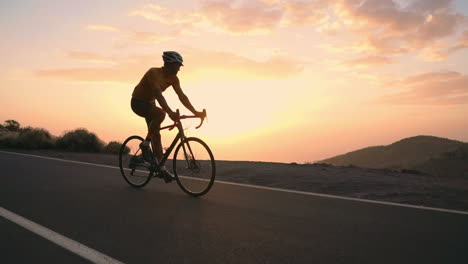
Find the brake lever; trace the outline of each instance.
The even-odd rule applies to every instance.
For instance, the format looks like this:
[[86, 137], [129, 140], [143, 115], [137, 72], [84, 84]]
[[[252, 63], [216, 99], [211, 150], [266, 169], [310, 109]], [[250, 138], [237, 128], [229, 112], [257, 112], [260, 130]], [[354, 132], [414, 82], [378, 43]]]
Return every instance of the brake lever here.
[[197, 129], [201, 127], [205, 119], [207, 119], [206, 109], [203, 109], [203, 116], [205, 117], [201, 118], [201, 123], [195, 128]]

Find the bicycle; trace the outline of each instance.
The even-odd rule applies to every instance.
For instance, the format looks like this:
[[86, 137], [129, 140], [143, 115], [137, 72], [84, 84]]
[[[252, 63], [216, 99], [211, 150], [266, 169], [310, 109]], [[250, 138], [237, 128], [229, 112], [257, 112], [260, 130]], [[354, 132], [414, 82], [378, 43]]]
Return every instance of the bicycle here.
[[[167, 159], [178, 142], [172, 161], [172, 166], [175, 179], [180, 188], [186, 193], [195, 197], [201, 196], [207, 193], [213, 185], [215, 178], [216, 170], [215, 159], [208, 145], [200, 139], [195, 137], [186, 137], [184, 131], [181, 120], [191, 118], [200, 118], [195, 116], [180, 116], [178, 109], [176, 112], [179, 118], [171, 125], [160, 128], [160, 130], [177, 128], [178, 132], [171, 144], [166, 150], [159, 165], [153, 155], [152, 144], [150, 149], [152, 160], [148, 162], [144, 159], [139, 145], [144, 139], [137, 135], [130, 136], [125, 140], [120, 149], [119, 156], [119, 164], [121, 173], [126, 182], [131, 186], [137, 188], [143, 188], [152, 178], [157, 176], [162, 177], [161, 168], [166, 162], [171, 161]], [[201, 127], [206, 116], [206, 110], [203, 110], [204, 117], [196, 128]]]

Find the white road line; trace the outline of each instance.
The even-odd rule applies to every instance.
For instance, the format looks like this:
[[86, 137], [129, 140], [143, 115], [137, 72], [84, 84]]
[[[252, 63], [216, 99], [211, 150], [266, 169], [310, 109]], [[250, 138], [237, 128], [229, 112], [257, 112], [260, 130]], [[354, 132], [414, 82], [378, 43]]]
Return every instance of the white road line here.
[[[364, 199], [333, 195], [293, 190], [279, 188], [267, 187], [255, 185], [246, 184], [223, 181], [216, 180], [215, 182], [218, 183], [237, 186], [253, 188], [267, 190], [306, 195], [329, 198], [361, 202], [393, 206], [410, 208], [426, 210], [442, 212], [451, 213], [457, 214], [468, 215], [468, 211], [455, 210], [423, 206], [404, 204]], [[47, 159], [65, 162], [73, 163], [103, 167], [115, 169], [121, 169], [117, 167], [98, 164], [83, 162], [54, 158], [34, 155], [12, 152], [0, 151], [0, 153], [19, 155], [31, 157]]]
[[75, 254], [80, 256], [85, 259], [97, 264], [123, 264], [123, 263], [95, 250], [51, 230], [14, 213], [0, 206], [0, 216], [1, 216], [34, 233], [70, 251]]
[[101, 167], [116, 169], [120, 169], [120, 168], [112, 166], [105, 165], [92, 163], [76, 161], [69, 160], [57, 158], [43, 156], [27, 154], [21, 153], [4, 151], [0, 151], [0, 153], [11, 154], [30, 157], [40, 158], [58, 161], [73, 163], [79, 164], [96, 166]]
[[466, 211], [455, 210], [431, 207], [404, 204], [389, 202], [373, 200], [364, 199], [348, 197], [332, 195], [317, 193], [301, 191], [285, 189], [269, 187], [260, 186], [244, 184], [236, 183], [221, 181], [215, 181], [216, 183], [220, 183], [239, 186], [254, 188], [291, 193], [314, 196], [345, 200], [362, 202], [394, 206], [411, 208], [427, 210], [452, 213], [459, 214], [468, 215], [468, 212]]

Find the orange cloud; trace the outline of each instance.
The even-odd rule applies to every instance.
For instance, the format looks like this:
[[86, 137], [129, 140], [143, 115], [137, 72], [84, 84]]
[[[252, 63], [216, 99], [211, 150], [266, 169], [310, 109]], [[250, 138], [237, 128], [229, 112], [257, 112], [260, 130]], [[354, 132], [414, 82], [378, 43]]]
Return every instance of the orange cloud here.
[[69, 51], [65, 51], [65, 53], [64, 53], [66, 57], [82, 61], [94, 63], [108, 63], [112, 64], [114, 63], [111, 57], [107, 56], [104, 56], [100, 54], [92, 52], [88, 52], [71, 50]]
[[106, 59], [114, 62], [112, 66], [90, 67], [59, 69], [41, 69], [34, 71], [35, 75], [40, 77], [82, 82], [111, 82], [132, 83], [136, 83], [147, 68], [151, 67], [160, 56], [144, 55], [128, 57], [120, 57], [89, 52], [73, 51], [64, 52], [70, 60], [80, 60], [84, 58], [88, 60]]
[[305, 2], [295, 1], [286, 1], [284, 4], [285, 11], [285, 15], [282, 24], [286, 26], [291, 25], [320, 25], [321, 29], [329, 31], [337, 28], [339, 24], [332, 20], [328, 13], [329, 13], [330, 1], [309, 1]]
[[458, 39], [457, 44], [448, 49], [447, 53], [452, 53], [461, 49], [468, 48], [468, 30], [465, 30], [463, 34], [459, 40]]
[[466, 30], [456, 42], [455, 44], [448, 44], [440, 45], [436, 42], [434, 45], [423, 50], [423, 58], [429, 61], [440, 61], [444, 59], [451, 54], [463, 49], [468, 48], [468, 30]]
[[87, 25], [87, 29], [98, 31], [103, 31], [116, 32], [121, 34], [125, 38], [129, 41], [136, 43], [151, 44], [156, 44], [173, 39], [180, 35], [181, 31], [175, 31], [164, 34], [152, 32], [147, 32], [131, 30], [127, 30], [111, 26], [101, 25]]
[[148, 20], [156, 21], [165, 24], [173, 25], [176, 24], [190, 24], [200, 22], [202, 18], [197, 13], [192, 10], [188, 10], [178, 9], [176, 10], [167, 8], [163, 6], [155, 4], [149, 4], [141, 8], [133, 11], [128, 14], [131, 16], [139, 16], [144, 18]]
[[[189, 78], [193, 76], [200, 78], [206, 77], [212, 79], [212, 72], [221, 73], [232, 78], [265, 79], [284, 79], [299, 73], [304, 69], [301, 62], [286, 59], [279, 57], [274, 57], [266, 61], [256, 61], [227, 52], [217, 52], [189, 49], [183, 52], [183, 54], [186, 66], [183, 70], [183, 74]], [[85, 59], [90, 60], [106, 58], [115, 62], [114, 66], [106, 67], [59, 69], [42, 69], [35, 71], [36, 75], [42, 77], [63, 79], [75, 81], [108, 82], [114, 82], [135, 83], [141, 76], [147, 68], [162, 65], [160, 54], [154, 55], [124, 57], [126, 58], [119, 57], [107, 56], [94, 53], [73, 51], [69, 51], [65, 53], [72, 59]]]
[[448, 11], [451, 7], [453, 0], [418, 0], [410, 3], [410, 4], [407, 8], [407, 9], [412, 10], [416, 10], [422, 12], [441, 12]]
[[375, 103], [406, 105], [447, 105], [468, 104], [468, 75], [457, 72], [431, 72], [409, 77], [395, 82], [392, 85], [405, 87], [405, 91], [398, 93], [384, 96], [376, 100]]
[[234, 1], [222, 0], [202, 0], [197, 10], [171, 9], [160, 5], [150, 4], [129, 14], [133, 16], [140, 16], [150, 20], [172, 25], [181, 24], [193, 26], [207, 24], [215, 28], [219, 28], [228, 33], [237, 34], [249, 34], [271, 32], [282, 26], [309, 25], [314, 26], [318, 31], [334, 33], [342, 29], [347, 29], [361, 37], [374, 55], [402, 54], [429, 47], [433, 42], [454, 35], [462, 24], [465, 17], [453, 11], [453, 0], [416, 0], [406, 7], [402, 6], [394, 0], [329, 0], [301, 1], [267, 0]]
[[345, 65], [366, 67], [371, 66], [382, 65], [394, 63], [394, 60], [390, 58], [381, 56], [368, 56], [366, 57], [360, 58], [345, 62]]
[[118, 32], [121, 30], [115, 27], [104, 25], [89, 25], [88, 24], [87, 29], [92, 30], [99, 31], [103, 31]]
[[122, 82], [126, 83], [131, 82], [135, 82], [135, 75], [130, 68], [127, 69], [118, 67], [120, 68], [82, 68], [62, 69], [42, 70], [38, 70], [35, 72], [37, 76], [51, 78], [85, 82]]
[[188, 26], [208, 24], [212, 27], [221, 29], [228, 33], [237, 34], [246, 34], [270, 32], [279, 24], [284, 11], [275, 2], [247, 1], [242, 2], [222, 1], [201, 1], [199, 9], [195, 10], [187, 10], [181, 9], [175, 10], [159, 5], [153, 4], [147, 5], [140, 9], [130, 12], [130, 16], [139, 16], [146, 19], [169, 25], [186, 25]]
[[447, 37], [453, 36], [463, 23], [464, 16], [452, 11], [452, 1], [445, 0], [437, 1], [427, 1], [419, 0], [406, 7], [401, 6], [392, 0], [369, 0], [365, 1], [343, 0], [337, 5], [337, 15], [343, 19], [350, 20], [349, 28], [355, 32], [365, 37], [369, 46], [371, 46], [376, 54], [400, 54], [418, 50], [422, 48], [431, 46], [434, 42]]
[[[450, 39], [456, 36], [466, 17], [454, 11], [452, 0], [413, 0], [409, 6], [403, 6], [395, 0], [323, 0], [319, 1], [247, 0], [236, 1], [220, 0], [201, 0], [195, 9], [181, 8], [176, 9], [156, 4], [150, 4], [129, 13], [130, 16], [138, 16], [146, 19], [173, 26], [173, 32], [164, 33], [131, 31], [103, 25], [89, 25], [88, 29], [120, 32], [128, 42], [147, 44], [159, 43], [176, 38], [186, 31], [197, 30], [210, 30], [206, 26], [232, 34], [252, 34], [272, 32], [278, 28], [299, 25], [311, 25], [318, 31], [336, 34], [345, 31], [359, 37], [353, 44], [349, 39], [334, 49], [338, 52], [344, 52], [356, 54], [362, 57], [375, 58], [389, 58], [385, 60], [369, 62], [374, 65], [381, 65], [392, 62], [391, 56], [403, 55], [412, 52], [418, 52], [421, 58], [432, 61], [443, 60], [450, 54], [468, 46], [465, 38], [461, 39], [457, 45], [453, 45]], [[355, 61], [364, 67], [364, 61]]]
[[271, 58], [266, 61], [257, 61], [231, 53], [225, 52], [217, 52], [197, 50], [193, 50], [188, 53], [186, 57], [190, 64], [196, 65], [197, 70], [202, 70], [208, 72], [213, 69], [219, 71], [221, 70], [228, 74], [230, 73], [237, 75], [248, 76], [249, 78], [262, 79], [280, 79], [287, 78], [302, 72], [303, 66], [301, 62], [283, 58], [281, 57], [275, 57]]
[[231, 1], [204, 1], [202, 7], [199, 13], [212, 24], [220, 27], [232, 33], [248, 33], [257, 31], [260, 32], [268, 32], [274, 30], [279, 23], [283, 15], [283, 10], [275, 6], [271, 6], [261, 2], [252, 1], [242, 5], [235, 5], [235, 3]]
[[397, 82], [398, 83], [405, 86], [420, 85], [429, 82], [443, 81], [446, 82], [451, 80], [458, 79], [463, 76], [461, 73], [452, 71], [447, 71], [443, 72], [431, 72], [417, 75], [408, 77]]
[[151, 44], [155, 44], [170, 40], [176, 38], [179, 34], [180, 33], [176, 32], [168, 34], [162, 34], [151, 32], [150, 32], [131, 31], [127, 33], [130, 39], [135, 42], [140, 43]]

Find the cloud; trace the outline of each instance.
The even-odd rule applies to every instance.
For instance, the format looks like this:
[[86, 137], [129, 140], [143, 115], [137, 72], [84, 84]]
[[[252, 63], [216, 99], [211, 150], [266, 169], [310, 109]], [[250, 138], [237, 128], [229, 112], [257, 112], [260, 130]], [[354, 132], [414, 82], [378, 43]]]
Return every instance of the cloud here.
[[[205, 78], [212, 79], [216, 77], [242, 79], [285, 79], [300, 73], [303, 69], [302, 63], [280, 57], [273, 57], [265, 61], [257, 61], [230, 53], [226, 52], [207, 51], [191, 49], [184, 50], [186, 51], [181, 51], [184, 57], [185, 65], [182, 74], [188, 79], [201, 79]], [[34, 71], [38, 77], [61, 79], [75, 81], [98, 82], [112, 82], [135, 83], [148, 68], [161, 65], [161, 54], [124, 57], [115, 57], [108, 55], [101, 55], [94, 53], [74, 51], [65, 52], [70, 59], [87, 60], [101, 59], [105, 58], [114, 61], [114, 65], [106, 67], [88, 67], [64, 69], [41, 69]]]
[[170, 25], [181, 25], [196, 26], [203, 29], [204, 24], [231, 34], [259, 34], [270, 33], [281, 27], [300, 26], [313, 26], [315, 30], [335, 34], [340, 31], [352, 32], [361, 38], [361, 45], [368, 47], [366, 52], [375, 55], [403, 54], [430, 47], [434, 42], [454, 35], [463, 23], [465, 16], [454, 11], [452, 0], [415, 0], [405, 7], [395, 0], [321, 0], [299, 1], [271, 0], [242, 0], [238, 1], [218, 0], [200, 0], [197, 8], [190, 10], [181, 8], [177, 10], [159, 5], [151, 4], [130, 12], [130, 16], [139, 16], [154, 21]]
[[135, 82], [135, 74], [132, 74], [132, 69], [128, 68], [123, 70], [120, 66], [119, 68], [80, 68], [62, 69], [40, 70], [35, 71], [36, 76], [48, 78], [69, 80], [73, 81], [84, 82], [121, 82], [126, 83], [131, 82]]
[[120, 32], [121, 30], [115, 27], [104, 25], [88, 25], [87, 28], [88, 29], [90, 30], [101, 31]]
[[227, 33], [234, 34], [262, 34], [273, 31], [279, 25], [284, 11], [278, 1], [226, 1], [220, 1], [206, 0], [200, 2], [198, 10], [172, 9], [160, 5], [150, 4], [129, 13], [130, 16], [138, 16], [153, 21], [169, 25], [185, 25], [190, 27], [195, 26], [202, 28], [207, 25], [212, 28], [219, 29]]
[[151, 32], [131, 31], [126, 33], [127, 34], [131, 40], [138, 43], [151, 44], [156, 44], [176, 38], [179, 34], [178, 32], [174, 32], [169, 34], [162, 34]]
[[364, 67], [381, 65], [390, 64], [394, 63], [394, 60], [390, 58], [381, 56], [366, 56], [368, 57], [364, 57], [348, 61], [344, 63], [345, 65], [352, 66], [357, 66]]
[[405, 9], [412, 10], [422, 12], [441, 12], [448, 11], [450, 8], [453, 1], [454, 0], [417, 0], [412, 2], [411, 2], [409, 6]]
[[281, 24], [286, 27], [292, 25], [308, 25], [323, 24], [331, 18], [328, 15], [328, 5], [327, 1], [309, 1], [305, 2], [297, 1], [287, 1], [282, 5], [285, 10], [285, 14], [282, 20]]
[[147, 44], [156, 44], [173, 39], [177, 37], [181, 34], [181, 31], [174, 31], [163, 34], [163, 33], [148, 32], [142, 31], [128, 30], [106, 25], [87, 25], [87, 29], [91, 30], [100, 31], [105, 31], [118, 33], [124, 38], [134, 43]]
[[459, 50], [463, 49], [468, 48], [468, 30], [465, 30], [463, 34], [459, 40], [458, 38], [457, 44], [451, 47], [447, 50], [447, 53], [452, 53]]
[[192, 10], [176, 9], [178, 10], [170, 9], [161, 5], [153, 4], [148, 4], [142, 8], [130, 12], [128, 16], [137, 16], [142, 17], [148, 20], [156, 21], [161, 23], [170, 25], [181, 24], [190, 24], [200, 22], [202, 18], [200, 15]]
[[285, 57], [275, 56], [263, 61], [258, 61], [245, 57], [240, 56], [232, 53], [224, 52], [196, 50], [193, 50], [185, 56], [191, 65], [196, 65], [196, 71], [203, 71], [209, 74], [213, 70], [218, 72], [221, 71], [228, 75], [238, 78], [271, 79], [282, 79], [290, 77], [300, 73], [304, 67], [302, 62], [284, 58]]
[[336, 13], [338, 17], [345, 20], [349, 20], [348, 28], [357, 34], [364, 37], [367, 46], [373, 49], [368, 51], [377, 54], [402, 54], [419, 50], [432, 45], [436, 42], [447, 37], [453, 36], [462, 25], [464, 20], [464, 16], [453, 11], [452, 10], [453, 1], [443, 0], [419, 0], [406, 7], [401, 6], [396, 2], [392, 0], [367, 0], [363, 1], [347, 0], [341, 0], [336, 6]]
[[462, 77], [463, 75], [460, 73], [452, 71], [444, 71], [442, 72], [430, 72], [408, 77], [404, 79], [397, 81], [397, 85], [398, 84], [405, 86], [419, 85], [424, 84], [428, 82], [444, 81], [448, 81]]
[[65, 51], [64, 53], [66, 57], [82, 61], [93, 63], [105, 63], [112, 64], [114, 63], [111, 57], [107, 56], [104, 56], [100, 54], [92, 52], [79, 51], [73, 50], [69, 50], [71, 51]]
[[103, 55], [92, 53], [72, 51], [72, 52], [69, 51], [64, 53], [68, 55], [68, 58], [81, 60], [82, 58], [91, 59], [105, 58], [114, 62], [114, 65], [109, 66], [72, 68], [62, 69], [41, 69], [34, 71], [35, 75], [39, 77], [57, 79], [80, 82], [109, 82], [132, 83], [136, 83], [141, 76], [140, 75], [157, 59], [152, 56], [117, 57], [109, 55]]
[[410, 38], [410, 41], [420, 41], [423, 45], [427, 42], [438, 39], [453, 35], [458, 27], [458, 26], [462, 24], [463, 18], [461, 15], [456, 14], [444, 13], [439, 14], [428, 15], [425, 22], [419, 26], [419, 28], [412, 37], [413, 39]]
[[235, 2], [229, 1], [204, 1], [201, 9], [200, 14], [212, 24], [219, 26], [232, 33], [266, 32], [272, 31], [279, 23], [282, 17], [284, 11], [275, 6], [271, 6], [262, 2], [251, 1], [239, 6], [234, 5]]
[[387, 57], [398, 56], [414, 52], [419, 53], [421, 58], [432, 61], [443, 60], [450, 54], [466, 47], [466, 41], [454, 46], [452, 40], [463, 27], [466, 17], [456, 11], [452, 0], [411, 0], [406, 6], [395, 0], [313, 0], [305, 1], [295, 0], [291, 1], [281, 0], [199, 0], [195, 7], [180, 7], [176, 8], [160, 4], [148, 4], [129, 12], [129, 16], [138, 17], [167, 25], [171, 32], [141, 32], [121, 29], [104, 25], [89, 25], [88, 29], [119, 32], [129, 41], [142, 44], [151, 44], [164, 42], [178, 37], [187, 32], [207, 31], [212, 32], [222, 32], [235, 35], [252, 34], [266, 34], [274, 32], [280, 28], [299, 26], [310, 26], [312, 30], [337, 35], [341, 33], [354, 36], [356, 40], [341, 40], [343, 43], [336, 50], [344, 50], [363, 57]]
[[399, 105], [451, 105], [468, 104], [468, 75], [457, 72], [450, 71], [448, 72], [431, 72], [409, 77], [392, 83], [393, 85], [403, 87], [405, 90], [399, 93], [384, 96], [376, 100], [375, 103]]
[[129, 16], [138, 16], [153, 21], [169, 25], [198, 25], [201, 29], [205, 24], [212, 28], [220, 29], [226, 33], [233, 34], [263, 34], [272, 32], [281, 26], [286, 27], [292, 25], [308, 25], [317, 23], [326, 20], [327, 1], [307, 1], [261, 0], [246, 0], [240, 1], [218, 0], [200, 0], [197, 10], [172, 9], [160, 5], [152, 4], [147, 5], [141, 8], [130, 12]]
[[423, 59], [429, 61], [441, 61], [450, 55], [460, 50], [468, 48], [468, 29], [456, 40], [456, 43], [448, 42], [450, 43], [442, 43], [436, 42], [431, 46], [423, 49], [421, 54]]

